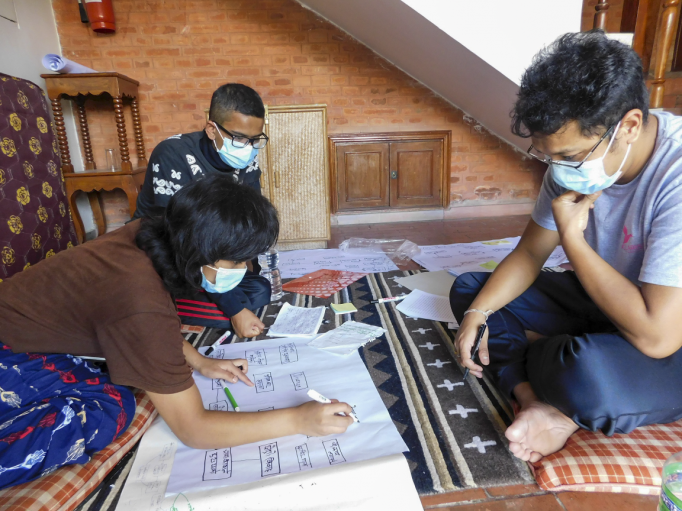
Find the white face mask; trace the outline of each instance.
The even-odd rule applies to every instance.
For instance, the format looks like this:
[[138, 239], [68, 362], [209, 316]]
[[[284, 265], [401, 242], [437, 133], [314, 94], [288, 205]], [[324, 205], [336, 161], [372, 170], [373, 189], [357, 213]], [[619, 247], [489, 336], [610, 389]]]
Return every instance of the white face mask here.
[[628, 145], [625, 156], [618, 169], [613, 175], [609, 176], [605, 173], [604, 158], [608, 153], [614, 141], [621, 123], [619, 122], [615, 129], [610, 141], [603, 156], [593, 160], [586, 161], [577, 169], [570, 166], [574, 162], [566, 162], [552, 163], [550, 166], [554, 181], [561, 187], [586, 195], [588, 195], [607, 188], [614, 184], [622, 175], [622, 169], [628, 157], [631, 147], [630, 143]]
[[205, 276], [203, 271], [203, 267], [201, 268], [202, 278], [202, 286], [207, 292], [216, 293], [224, 293], [233, 289], [241, 282], [246, 273], [247, 268], [238, 268], [232, 269], [218, 268], [208, 265], [207, 266], [216, 271], [215, 284], [210, 282]]

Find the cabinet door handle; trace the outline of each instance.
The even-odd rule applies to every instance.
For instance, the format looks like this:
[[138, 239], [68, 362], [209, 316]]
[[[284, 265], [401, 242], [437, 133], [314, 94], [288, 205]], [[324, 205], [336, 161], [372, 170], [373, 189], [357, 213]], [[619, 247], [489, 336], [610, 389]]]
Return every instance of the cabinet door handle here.
[[395, 170], [394, 170], [390, 172], [390, 178], [393, 179], [397, 179], [398, 177], [398, 172]]
[[279, 188], [279, 171], [275, 171], [274, 174], [275, 187], [278, 188]]

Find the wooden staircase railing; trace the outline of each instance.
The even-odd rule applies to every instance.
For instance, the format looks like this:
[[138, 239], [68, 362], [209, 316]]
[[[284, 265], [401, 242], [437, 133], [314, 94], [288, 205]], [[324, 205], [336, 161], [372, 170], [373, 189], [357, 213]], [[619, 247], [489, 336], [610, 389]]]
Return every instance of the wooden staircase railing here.
[[[645, 72], [650, 61], [652, 65], [652, 86], [650, 96], [650, 108], [661, 108], [663, 104], [668, 57], [678, 28], [680, 7], [682, 0], [664, 0], [658, 2], [650, 0], [625, 0], [621, 29], [634, 32], [633, 47], [642, 58], [645, 66]], [[609, 4], [607, 0], [599, 0], [595, 7], [594, 28], [606, 30], [606, 23]], [[659, 19], [655, 32], [658, 42], [654, 46], [651, 37], [652, 32], [647, 33], [647, 24], [650, 31], [652, 25], [651, 21], [657, 18]], [[647, 43], [653, 47], [653, 54], [649, 57], [647, 53]], [[656, 9], [660, 6], [660, 17], [651, 9]]]

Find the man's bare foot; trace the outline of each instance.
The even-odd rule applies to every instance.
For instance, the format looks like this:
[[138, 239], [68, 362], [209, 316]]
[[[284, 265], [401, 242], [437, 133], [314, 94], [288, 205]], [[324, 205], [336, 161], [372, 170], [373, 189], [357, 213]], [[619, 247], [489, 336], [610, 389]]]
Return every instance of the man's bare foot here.
[[517, 457], [525, 461], [534, 462], [561, 449], [572, 434], [579, 428], [571, 419], [552, 406], [538, 400], [535, 396], [529, 384], [525, 382], [523, 389], [515, 389], [514, 393], [521, 403], [521, 410], [516, 416], [512, 424], [507, 430], [505, 435], [510, 442], [509, 447], [511, 452]]

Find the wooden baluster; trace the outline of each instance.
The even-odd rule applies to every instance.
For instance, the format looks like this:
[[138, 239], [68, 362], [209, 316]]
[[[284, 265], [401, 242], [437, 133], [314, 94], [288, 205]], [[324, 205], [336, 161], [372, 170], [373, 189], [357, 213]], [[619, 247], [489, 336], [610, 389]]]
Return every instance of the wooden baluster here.
[[129, 155], [127, 136], [125, 125], [125, 120], [123, 112], [123, 103], [122, 96], [118, 96], [113, 98], [119, 145], [121, 160], [121, 169], [128, 172], [132, 171], [132, 166]]
[[146, 167], [148, 163], [147, 161], [143, 137], [138, 102], [136, 97], [132, 99], [131, 107], [136, 145], [136, 151], [138, 159], [138, 167]]
[[61, 169], [63, 173], [70, 173], [74, 171], [73, 165], [71, 163], [70, 155], [66, 133], [64, 119], [61, 105], [59, 97], [50, 99], [52, 107], [55, 125], [57, 133], [57, 139], [59, 147], [59, 151], [62, 165]]
[[650, 108], [661, 108], [663, 105], [663, 101], [665, 78], [665, 74], [669, 52], [675, 35], [679, 12], [680, 0], [666, 0], [663, 5], [659, 31], [660, 37], [657, 48], [657, 52], [654, 58], [654, 68], [650, 101]]
[[86, 159], [85, 166], [86, 170], [96, 170], [96, 165], [94, 161], [93, 156], [85, 107], [85, 99], [81, 99], [76, 102], [82, 141]]
[[606, 24], [607, 12], [610, 5], [607, 0], [599, 0], [595, 8], [596, 13], [594, 17], [594, 29], [601, 29], [606, 31]]

